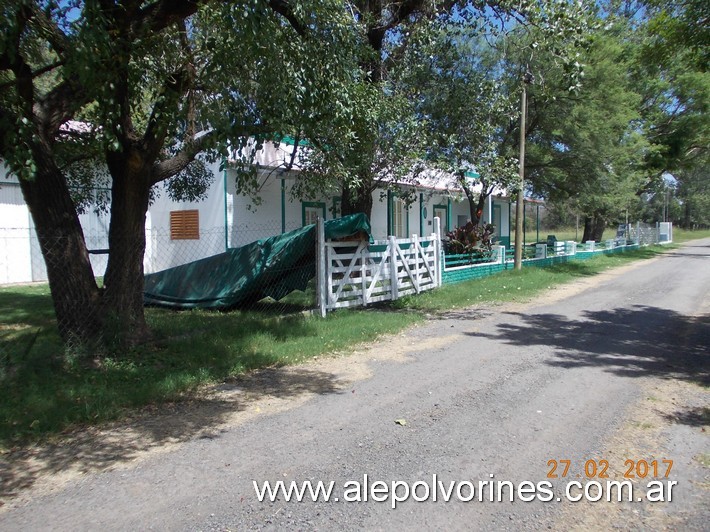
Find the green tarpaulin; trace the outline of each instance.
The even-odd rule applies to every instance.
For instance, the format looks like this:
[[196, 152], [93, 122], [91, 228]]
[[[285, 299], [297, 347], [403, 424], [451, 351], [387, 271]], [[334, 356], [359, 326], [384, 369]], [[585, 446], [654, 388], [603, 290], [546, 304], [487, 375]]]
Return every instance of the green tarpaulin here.
[[[245, 246], [229, 250], [223, 253], [145, 276], [144, 304], [184, 309], [199, 308], [223, 310], [254, 302], [269, 296], [277, 300], [295, 290], [305, 290], [309, 280], [315, 278], [316, 244], [316, 225], [310, 225], [290, 232], [254, 242]], [[361, 233], [370, 238], [371, 233], [369, 220], [363, 213], [324, 222], [325, 238], [331, 240], [344, 238]]]

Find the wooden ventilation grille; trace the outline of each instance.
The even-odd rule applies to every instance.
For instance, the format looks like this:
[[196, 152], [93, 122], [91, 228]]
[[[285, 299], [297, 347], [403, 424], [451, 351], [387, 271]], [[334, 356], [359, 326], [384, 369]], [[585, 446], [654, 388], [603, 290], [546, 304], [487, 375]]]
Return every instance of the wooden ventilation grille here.
[[180, 240], [199, 239], [199, 210], [170, 211], [170, 224], [171, 240]]

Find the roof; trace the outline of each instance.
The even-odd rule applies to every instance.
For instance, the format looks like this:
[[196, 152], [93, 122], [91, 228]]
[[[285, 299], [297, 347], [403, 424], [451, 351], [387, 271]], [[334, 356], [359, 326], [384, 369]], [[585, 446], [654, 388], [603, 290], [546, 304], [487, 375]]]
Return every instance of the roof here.
[[[275, 169], [281, 167], [285, 169], [289, 166], [293, 158], [293, 165], [290, 167], [295, 170], [301, 170], [299, 149], [297, 151], [294, 159], [293, 154], [295, 149], [294, 140], [288, 137], [278, 141], [268, 140], [263, 142], [262, 147], [253, 155], [252, 164], [262, 167]], [[227, 162], [234, 163], [239, 162], [236, 151], [232, 151]], [[254, 149], [256, 141], [250, 139], [247, 149]], [[298, 146], [304, 146], [300, 142]]]
[[[253, 155], [252, 164], [268, 169], [288, 168], [298, 171], [302, 169], [300, 153], [304, 146], [308, 146], [307, 142], [300, 140], [298, 144], [301, 149], [296, 151], [295, 157], [292, 156], [295, 149], [295, 141], [292, 137], [284, 136], [277, 140], [268, 140], [264, 141], [261, 148]], [[418, 189], [446, 193], [463, 194], [463, 190], [457, 180], [456, 174], [429, 167], [414, 176], [406, 177], [401, 179], [393, 177], [389, 182], [402, 186], [412, 186]], [[479, 180], [480, 176], [474, 169], [467, 169], [464, 174], [474, 192], [480, 192], [482, 186]], [[495, 187], [492, 195], [500, 197], [507, 197], [507, 189]], [[235, 150], [227, 162], [238, 163], [238, 158]], [[247, 149], [252, 149], [255, 145], [256, 140], [250, 139]], [[289, 166], [293, 159], [293, 165]]]

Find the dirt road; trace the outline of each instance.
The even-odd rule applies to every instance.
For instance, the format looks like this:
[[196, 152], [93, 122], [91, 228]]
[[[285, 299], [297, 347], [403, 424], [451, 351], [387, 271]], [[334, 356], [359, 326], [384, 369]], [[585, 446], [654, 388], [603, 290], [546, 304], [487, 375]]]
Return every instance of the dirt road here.
[[[198, 404], [180, 405], [175, 411], [85, 435], [70, 443], [36, 450], [31, 456], [16, 457], [3, 478], [6, 505], [0, 511], [0, 528], [7, 530], [99, 530], [390, 529], [397, 528], [490, 529], [605, 528], [706, 530], [710, 519], [710, 447], [708, 443], [710, 364], [710, 240], [696, 241], [658, 258], [557, 289], [535, 303], [475, 309], [453, 313], [346, 357], [320, 360], [297, 367], [264, 371], [221, 387]], [[335, 481], [331, 502], [258, 501], [253, 481]], [[581, 484], [571, 495], [581, 494], [586, 481], [624, 480], [632, 460], [634, 502], [567, 502], [566, 489], [573, 480]], [[438, 493], [437, 502], [409, 500], [392, 509], [392, 497], [375, 503], [374, 481], [419, 483], [416, 493], [422, 499], [429, 488]], [[642, 502], [650, 478], [638, 478], [644, 472], [641, 460], [657, 465], [661, 482], [675, 481], [671, 502]], [[511, 504], [503, 487], [504, 502], [489, 502], [486, 484], [480, 491], [479, 481], [508, 481], [517, 491]], [[369, 501], [351, 502], [355, 480], [362, 485], [367, 474]], [[518, 489], [525, 480], [535, 485], [532, 502], [523, 502], [529, 493]], [[444, 502], [444, 491], [454, 482], [452, 501]], [[540, 482], [550, 482], [550, 502], [542, 488]], [[561, 475], [568, 459], [570, 466], [567, 476]], [[669, 459], [674, 464], [664, 479]]]

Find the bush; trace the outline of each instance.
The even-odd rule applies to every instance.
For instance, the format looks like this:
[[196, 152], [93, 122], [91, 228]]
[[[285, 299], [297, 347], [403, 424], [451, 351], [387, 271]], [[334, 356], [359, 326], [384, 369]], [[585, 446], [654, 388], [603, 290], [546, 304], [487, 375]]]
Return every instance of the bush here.
[[464, 254], [482, 256], [489, 256], [492, 249], [495, 232], [495, 228], [492, 224], [476, 225], [469, 221], [465, 226], [461, 226], [446, 234], [447, 239], [444, 244], [445, 253], [455, 255]]

